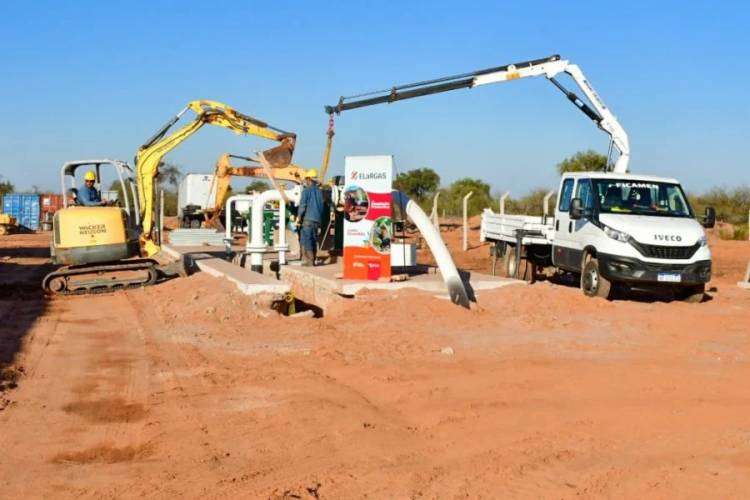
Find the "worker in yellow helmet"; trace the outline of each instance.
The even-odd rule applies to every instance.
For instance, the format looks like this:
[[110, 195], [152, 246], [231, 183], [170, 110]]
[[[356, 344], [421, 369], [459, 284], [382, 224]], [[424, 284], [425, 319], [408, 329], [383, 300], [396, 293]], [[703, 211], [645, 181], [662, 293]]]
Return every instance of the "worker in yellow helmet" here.
[[81, 205], [88, 206], [103, 206], [107, 204], [106, 201], [102, 201], [100, 192], [95, 188], [96, 179], [96, 175], [94, 171], [90, 170], [84, 174], [84, 185], [76, 194], [76, 202]]
[[302, 264], [304, 266], [314, 266], [318, 244], [317, 243], [318, 232], [323, 216], [324, 205], [321, 191], [317, 181], [317, 170], [313, 169], [308, 169], [305, 173], [305, 186], [302, 192], [299, 208], [297, 214], [298, 223], [301, 223], [301, 228]]

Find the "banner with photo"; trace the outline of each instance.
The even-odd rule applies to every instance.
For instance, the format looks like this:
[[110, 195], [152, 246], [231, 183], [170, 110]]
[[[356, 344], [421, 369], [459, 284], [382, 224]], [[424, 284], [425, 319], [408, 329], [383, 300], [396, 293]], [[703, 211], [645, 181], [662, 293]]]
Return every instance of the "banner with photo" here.
[[344, 279], [376, 280], [391, 277], [390, 248], [393, 231], [392, 216], [392, 186], [393, 156], [347, 156], [345, 160], [344, 215]]

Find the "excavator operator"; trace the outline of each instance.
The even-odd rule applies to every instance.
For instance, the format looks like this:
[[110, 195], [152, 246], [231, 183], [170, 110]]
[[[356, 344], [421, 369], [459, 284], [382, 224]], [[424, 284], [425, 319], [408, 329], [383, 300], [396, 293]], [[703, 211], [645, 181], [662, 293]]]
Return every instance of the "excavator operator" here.
[[96, 175], [94, 171], [89, 170], [85, 173], [84, 180], [84, 185], [76, 194], [76, 200], [78, 204], [85, 206], [106, 206], [107, 202], [102, 200], [99, 191], [95, 188]]

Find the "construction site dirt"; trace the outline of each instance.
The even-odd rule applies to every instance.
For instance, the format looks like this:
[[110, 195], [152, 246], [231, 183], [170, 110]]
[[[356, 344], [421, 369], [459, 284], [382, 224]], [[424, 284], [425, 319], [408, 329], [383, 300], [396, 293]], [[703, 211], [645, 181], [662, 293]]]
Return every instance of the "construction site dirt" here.
[[[200, 273], [145, 288], [91, 296], [44, 298], [38, 285], [48, 267], [48, 234], [4, 236], [0, 241], [0, 498], [460, 498], [743, 497], [750, 488], [750, 401], [745, 381], [750, 380], [750, 293], [737, 287], [750, 255], [750, 242], [711, 240], [715, 268], [707, 302], [694, 304], [640, 297], [610, 301], [584, 298], [575, 286], [544, 281], [481, 292], [475, 307], [467, 311], [422, 291], [370, 292], [338, 304], [322, 318], [280, 316], [263, 300], [243, 295], [228, 282]], [[461, 227], [446, 225], [443, 235], [460, 268], [488, 272], [489, 249], [472, 229], [469, 252], [461, 252]]]

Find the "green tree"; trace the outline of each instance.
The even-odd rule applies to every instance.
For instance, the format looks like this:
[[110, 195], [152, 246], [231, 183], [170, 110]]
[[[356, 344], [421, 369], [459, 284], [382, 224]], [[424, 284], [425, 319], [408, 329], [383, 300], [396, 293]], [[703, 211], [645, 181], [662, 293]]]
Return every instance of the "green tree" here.
[[473, 216], [479, 214], [485, 208], [489, 207], [492, 202], [490, 191], [490, 185], [480, 179], [463, 178], [454, 182], [446, 189], [442, 191], [441, 197], [439, 203], [441, 208], [445, 210], [446, 214], [453, 215], [461, 215], [463, 211], [463, 198], [471, 191], [473, 194], [468, 203], [468, 215]]
[[580, 151], [558, 163], [557, 169], [560, 174], [571, 172], [604, 171], [607, 166], [607, 157], [592, 150], [587, 151]]
[[164, 212], [165, 216], [177, 216], [177, 205], [178, 201], [177, 197], [177, 193], [171, 190], [164, 190]]
[[267, 181], [263, 180], [255, 180], [245, 187], [244, 191], [246, 194], [250, 194], [254, 192], [263, 192], [267, 190], [271, 187]]
[[2, 180], [2, 176], [0, 176], [0, 198], [6, 194], [11, 193], [15, 191], [15, 187], [10, 181], [6, 180]]
[[750, 186], [740, 186], [730, 190], [725, 188], [714, 188], [703, 194], [699, 195], [689, 194], [689, 201], [697, 217], [702, 217], [706, 207], [713, 207], [716, 211], [717, 221], [730, 223], [736, 227], [734, 233], [720, 233], [721, 236], [743, 240], [747, 240], [748, 230], [748, 212], [750, 208]]
[[[164, 190], [164, 214], [167, 216], [173, 216], [177, 214], [177, 205], [178, 201], [177, 190], [179, 183], [183, 176], [179, 166], [171, 163], [161, 162], [159, 168], [159, 172], [157, 178], [157, 183], [160, 189]], [[158, 191], [155, 196], [160, 197]]]
[[438, 190], [440, 183], [440, 177], [435, 171], [429, 168], [419, 168], [398, 174], [393, 184], [394, 188], [405, 193], [411, 198], [421, 205], [428, 204], [430, 200]]
[[158, 171], [157, 181], [160, 186], [166, 189], [169, 186], [176, 190], [183, 175], [179, 166], [178, 165], [165, 162], [161, 162]]
[[[505, 204], [506, 213], [510, 214], [539, 215], [543, 215], [543, 202], [544, 198], [550, 189], [541, 188], [537, 188], [519, 199], [508, 198]], [[555, 195], [554, 194], [549, 202], [550, 213], [554, 214]]]

